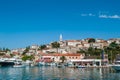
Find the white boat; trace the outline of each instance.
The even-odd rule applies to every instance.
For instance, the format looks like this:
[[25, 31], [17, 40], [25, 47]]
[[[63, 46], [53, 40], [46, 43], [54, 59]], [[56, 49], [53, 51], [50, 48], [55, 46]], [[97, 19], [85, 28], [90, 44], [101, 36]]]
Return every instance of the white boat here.
[[13, 63], [16, 63], [12, 66], [15, 67], [24, 67], [26, 66], [22, 64], [22, 61], [17, 61]]
[[39, 66], [45, 66], [45, 62], [39, 62]]
[[86, 68], [88, 66], [78, 65], [77, 64], [76, 68]]
[[12, 67], [25, 67], [25, 66], [21, 64], [22, 65], [16, 65], [16, 64]]
[[112, 68], [118, 71], [120, 71], [120, 61], [115, 61], [115, 63], [111, 65]]
[[57, 66], [59, 68], [64, 68], [65, 67], [63, 63], [57, 63], [56, 67]]

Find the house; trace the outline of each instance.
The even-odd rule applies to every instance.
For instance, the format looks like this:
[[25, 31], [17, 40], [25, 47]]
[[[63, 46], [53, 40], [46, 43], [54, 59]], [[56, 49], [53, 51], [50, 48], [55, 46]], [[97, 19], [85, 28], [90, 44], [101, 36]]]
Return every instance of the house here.
[[81, 40], [67, 40], [66, 42], [67, 46], [70, 46], [75, 47], [79, 44], [81, 44]]
[[38, 49], [40, 47], [37, 45], [33, 45], [29, 47], [31, 48], [29, 49]]
[[47, 60], [49, 62], [50, 61], [51, 62], [52, 61], [57, 62], [61, 62], [60, 58], [63, 56], [66, 58], [65, 62], [67, 62], [73, 60], [79, 60], [84, 58], [85, 57], [84, 54], [72, 54], [68, 53], [64, 54], [57, 53], [53, 54], [41, 54], [40, 60], [43, 61]]

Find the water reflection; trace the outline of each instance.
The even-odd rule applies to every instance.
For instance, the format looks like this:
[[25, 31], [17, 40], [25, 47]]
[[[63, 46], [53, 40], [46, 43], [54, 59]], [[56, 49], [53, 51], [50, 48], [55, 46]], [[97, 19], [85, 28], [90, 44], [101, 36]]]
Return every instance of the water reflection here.
[[64, 68], [50, 67], [34, 67], [18, 68], [14, 68], [11, 67], [7, 68], [0, 68], [0, 80], [120, 80], [120, 76], [119, 78], [120, 72], [116, 72], [116, 71], [110, 68], [66, 68], [68, 67]]

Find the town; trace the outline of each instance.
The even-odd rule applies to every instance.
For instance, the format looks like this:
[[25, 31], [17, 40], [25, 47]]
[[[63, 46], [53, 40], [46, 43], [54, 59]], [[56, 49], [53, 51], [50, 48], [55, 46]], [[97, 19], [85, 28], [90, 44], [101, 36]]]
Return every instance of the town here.
[[[60, 34], [59, 41], [52, 42], [49, 44], [39, 45], [35, 45], [27, 46], [26, 48], [22, 48], [14, 49], [11, 50], [7, 48], [4, 48], [0, 50], [0, 65], [2, 66], [6, 66], [2, 63], [6, 61], [7, 62], [9, 62], [11, 60], [20, 60], [18, 61], [29, 63], [29, 65], [51, 65], [55, 65], [59, 66], [60, 63], [64, 63], [64, 65], [71, 67], [78, 66], [76, 67], [82, 66], [80, 67], [89, 66], [108, 66], [111, 62], [111, 64], [117, 59], [119, 59], [120, 49], [120, 40], [119, 38], [107, 39], [109, 40], [99, 39], [90, 38], [79, 40], [63, 40], [62, 35], [63, 34]], [[13, 62], [12, 65], [14, 65]]]

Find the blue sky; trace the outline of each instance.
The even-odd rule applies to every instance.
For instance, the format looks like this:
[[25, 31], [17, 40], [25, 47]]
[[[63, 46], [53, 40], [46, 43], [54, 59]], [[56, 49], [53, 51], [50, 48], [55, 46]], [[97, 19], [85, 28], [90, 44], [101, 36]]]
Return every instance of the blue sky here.
[[29, 45], [36, 44], [45, 44], [54, 41], [58, 41], [59, 39], [59, 35], [63, 33], [63, 38], [64, 40], [73, 39], [80, 39], [92, 37], [95, 38], [101, 38], [105, 39], [114, 38], [120, 38], [120, 4], [119, 6], [120, 0], [1, 0], [0, 3], [0, 47], [17, 48], [25, 47]]

